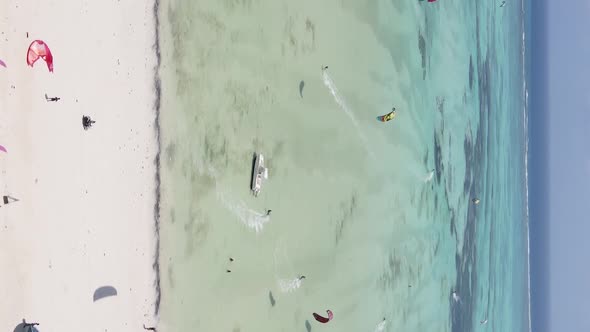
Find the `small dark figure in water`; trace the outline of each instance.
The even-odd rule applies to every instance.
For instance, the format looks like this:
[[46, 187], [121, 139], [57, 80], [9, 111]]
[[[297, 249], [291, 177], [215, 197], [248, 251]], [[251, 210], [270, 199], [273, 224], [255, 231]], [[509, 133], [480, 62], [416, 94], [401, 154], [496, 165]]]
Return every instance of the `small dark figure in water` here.
[[328, 66], [324, 66], [323, 65], [322, 70], [327, 70], [328, 68]]
[[299, 86], [300, 97], [303, 98], [303, 97], [302, 93], [305, 85], [305, 83], [302, 79], [302, 81], [300, 81]]
[[84, 130], [87, 130], [92, 127], [92, 125], [96, 122], [89, 117], [91, 116], [86, 116], [85, 114], [82, 118], [82, 122]]
[[49, 101], [47, 102], [51, 101], [55, 102], [60, 100], [62, 98], [56, 97], [48, 97], [46, 93], [45, 95], [46, 101]]
[[306, 278], [306, 276], [302, 275], [298, 278], [298, 280], [302, 280]]
[[233, 262], [235, 260], [231, 257], [229, 258], [230, 262]]
[[231, 273], [231, 270], [227, 269], [226, 272], [227, 273]]
[[145, 330], [152, 331], [156, 332], [157, 331], [155, 327], [146, 327], [144, 323], [143, 326], [143, 327]]
[[271, 214], [272, 210], [268, 209], [270, 210], [267, 210], [266, 215], [267, 216], [269, 216]]

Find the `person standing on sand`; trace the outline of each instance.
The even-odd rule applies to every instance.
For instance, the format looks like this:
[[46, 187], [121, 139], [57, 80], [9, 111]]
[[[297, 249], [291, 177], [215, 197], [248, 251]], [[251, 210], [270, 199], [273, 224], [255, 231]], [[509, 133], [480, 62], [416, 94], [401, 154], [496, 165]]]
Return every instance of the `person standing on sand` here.
[[39, 323], [26, 323], [26, 322], [23, 318], [23, 330], [26, 330], [28, 326], [28, 331], [33, 331], [33, 328], [37, 325], [39, 325]]
[[150, 331], [157, 332], [157, 329], [154, 327], [146, 327], [145, 323], [144, 325], [143, 323], [143, 328], [146, 330]]
[[49, 95], [45, 94], [46, 101], [49, 101], [47, 102], [51, 101], [55, 102], [60, 100], [62, 98], [56, 97], [49, 97], [47, 96]]
[[87, 130], [92, 127], [92, 125], [97, 121], [92, 120], [89, 116], [84, 115], [82, 118], [82, 122], [84, 130]]

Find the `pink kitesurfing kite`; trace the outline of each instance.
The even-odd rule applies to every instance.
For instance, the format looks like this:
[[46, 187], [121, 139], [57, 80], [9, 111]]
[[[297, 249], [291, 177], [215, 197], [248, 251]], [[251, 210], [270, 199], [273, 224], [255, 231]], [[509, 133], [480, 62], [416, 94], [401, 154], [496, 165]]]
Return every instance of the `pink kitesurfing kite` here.
[[0, 66], [2, 66], [6, 68], [6, 64], [1, 60], [0, 61]]
[[6, 148], [4, 146], [0, 145], [0, 151], [7, 152]]
[[35, 62], [40, 58], [41, 58], [45, 61], [50, 72], [53, 72], [53, 58], [50, 50], [48, 46], [43, 41], [39, 40], [34, 40], [30, 45], [27, 52], [27, 64], [32, 67]]
[[327, 310], [328, 317], [327, 318], [320, 315], [314, 312], [313, 315], [316, 321], [320, 322], [321, 323], [326, 323], [332, 320], [333, 318], [333, 314], [331, 310]]

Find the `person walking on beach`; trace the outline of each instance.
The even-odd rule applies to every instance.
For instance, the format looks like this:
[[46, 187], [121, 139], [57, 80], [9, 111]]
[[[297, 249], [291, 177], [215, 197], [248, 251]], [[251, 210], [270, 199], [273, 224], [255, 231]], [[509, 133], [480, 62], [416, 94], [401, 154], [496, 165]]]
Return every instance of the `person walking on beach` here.
[[33, 328], [38, 325], [40, 324], [38, 323], [26, 323], [26, 322], [23, 318], [23, 330], [25, 330], [26, 331], [28, 327], [28, 331], [33, 331]]
[[150, 331], [157, 332], [157, 329], [154, 327], [146, 327], [145, 323], [144, 325], [143, 323], [143, 328], [146, 330]]
[[45, 94], [46, 101], [49, 102], [49, 101], [56, 102], [60, 100], [62, 98], [56, 97], [49, 97], [47, 96], [49, 95]]

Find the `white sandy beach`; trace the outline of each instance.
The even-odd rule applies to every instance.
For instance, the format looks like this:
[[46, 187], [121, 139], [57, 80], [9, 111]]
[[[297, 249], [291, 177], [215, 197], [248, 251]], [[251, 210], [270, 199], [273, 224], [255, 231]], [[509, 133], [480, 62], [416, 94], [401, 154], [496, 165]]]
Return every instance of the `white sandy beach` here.
[[[7, 68], [0, 67], [0, 142], [9, 152], [0, 154], [0, 196], [9, 195], [20, 200], [6, 205], [0, 202], [0, 262], [1, 278], [0, 331], [13, 331], [23, 319], [41, 324], [37, 327], [40, 332], [85, 330], [96, 331], [142, 331], [142, 324], [154, 325], [155, 272], [152, 266], [156, 247], [154, 215], [157, 142], [154, 119], [154, 22], [152, 1], [22, 1], [0, 0], [0, 59], [7, 63]], [[39, 60], [32, 69], [25, 63], [27, 47], [34, 39], [42, 39], [50, 47], [54, 58], [54, 73], [49, 73], [45, 61]], [[118, 295], [92, 302], [95, 289], [107, 285], [116, 287]], [[96, 122], [93, 128], [84, 132], [81, 122], [82, 115], [90, 115]], [[44, 94], [62, 98], [57, 102], [46, 102]]]

